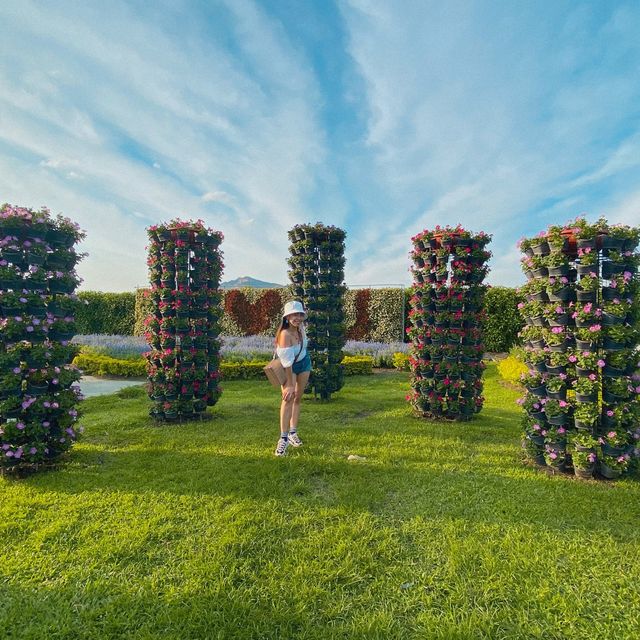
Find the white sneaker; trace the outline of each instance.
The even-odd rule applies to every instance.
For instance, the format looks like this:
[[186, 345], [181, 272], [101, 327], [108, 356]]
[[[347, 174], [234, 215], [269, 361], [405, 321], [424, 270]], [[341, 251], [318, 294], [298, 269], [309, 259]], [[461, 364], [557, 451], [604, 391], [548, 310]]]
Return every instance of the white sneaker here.
[[303, 445], [303, 443], [296, 432], [290, 432], [288, 437], [288, 441], [291, 446], [295, 447], [299, 447]]
[[288, 440], [285, 440], [281, 437], [278, 441], [274, 454], [277, 456], [281, 457], [286, 455], [286, 451], [288, 446]]

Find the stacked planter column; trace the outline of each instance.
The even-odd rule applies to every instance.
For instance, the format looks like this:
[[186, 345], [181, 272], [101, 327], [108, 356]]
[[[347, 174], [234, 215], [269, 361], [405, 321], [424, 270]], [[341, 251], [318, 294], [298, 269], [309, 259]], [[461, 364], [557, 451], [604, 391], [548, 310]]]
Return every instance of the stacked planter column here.
[[152, 313], [147, 317], [145, 336], [151, 348], [147, 354], [150, 398], [154, 401], [149, 414], [156, 419], [169, 421], [199, 418], [206, 412], [207, 406], [214, 406], [221, 394], [219, 383], [221, 294], [219, 286], [223, 266], [220, 245], [223, 234], [206, 228], [201, 222], [175, 220], [166, 225], [153, 226], [149, 230], [150, 243], [148, 260], [151, 287]]
[[522, 400], [525, 411], [523, 422], [525, 447], [530, 457], [540, 464], [563, 470], [572, 467], [577, 476], [590, 477], [597, 471], [606, 478], [615, 478], [628, 469], [639, 437], [640, 404], [638, 400], [637, 353], [638, 289], [637, 266], [640, 258], [635, 250], [640, 232], [629, 227], [610, 225], [603, 218], [593, 225], [579, 219], [563, 227], [553, 226], [536, 238], [522, 240], [521, 248], [525, 254], [521, 262], [529, 281], [522, 289], [527, 301], [521, 304], [521, 313], [526, 323], [521, 335], [525, 344], [529, 372], [522, 379], [528, 392]]
[[74, 291], [80, 280], [73, 268], [82, 256], [74, 252], [74, 244], [85, 236], [74, 223], [59, 215], [53, 219], [47, 209], [37, 211], [3, 204], [0, 214], [0, 468], [17, 470], [54, 461], [72, 446], [79, 433], [77, 404], [82, 397], [76, 384], [81, 374], [71, 363], [78, 349], [69, 343], [75, 333], [74, 317], [77, 301]]
[[412, 239], [414, 247], [411, 255], [414, 265], [412, 269], [414, 280], [409, 315], [411, 323], [408, 332], [412, 342], [410, 362], [412, 374], [412, 392], [408, 398], [419, 415], [429, 418], [447, 418], [459, 420], [468, 420], [483, 407], [482, 374], [484, 368], [482, 336], [483, 302], [486, 286], [482, 283], [488, 270], [486, 263], [491, 255], [485, 248], [491, 237], [484, 233], [472, 234], [460, 227], [447, 229], [426, 230]]
[[298, 225], [289, 232], [291, 257], [288, 261], [291, 268], [289, 273], [295, 296], [301, 299], [308, 313], [307, 321], [310, 353], [313, 365], [308, 389], [325, 401], [331, 398], [331, 394], [341, 389], [344, 383], [344, 373], [342, 365], [345, 332], [343, 299], [345, 291], [344, 280], [344, 248], [345, 232], [339, 228], [318, 224], [313, 225]]

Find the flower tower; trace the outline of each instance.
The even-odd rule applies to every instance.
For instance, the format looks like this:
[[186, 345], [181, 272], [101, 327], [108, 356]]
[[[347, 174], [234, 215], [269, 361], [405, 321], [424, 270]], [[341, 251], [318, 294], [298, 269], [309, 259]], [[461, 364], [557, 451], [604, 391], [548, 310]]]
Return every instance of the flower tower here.
[[149, 380], [149, 396], [154, 401], [149, 415], [159, 420], [173, 421], [201, 417], [208, 406], [214, 406], [220, 396], [219, 375], [220, 354], [219, 325], [221, 314], [219, 285], [223, 267], [220, 245], [223, 238], [223, 233], [206, 228], [203, 222], [174, 220], [169, 223], [150, 227], [148, 233], [150, 242], [148, 260], [151, 289], [150, 294], [153, 310], [146, 320], [145, 338], [152, 349], [146, 354]]
[[640, 416], [637, 334], [640, 305], [638, 299], [639, 284], [637, 270], [640, 259], [637, 249], [640, 229], [619, 225], [610, 225], [602, 218], [594, 224], [579, 219], [564, 226], [551, 226], [537, 237], [521, 239], [522, 265], [528, 281], [521, 289], [526, 301], [520, 304], [520, 312], [526, 324], [521, 333], [529, 369], [522, 380], [528, 392], [520, 401], [525, 411], [523, 416], [524, 446], [528, 456], [539, 464], [563, 470], [572, 466], [577, 477], [591, 477], [597, 471], [605, 478], [616, 478], [628, 469], [640, 434], [638, 427]]
[[345, 232], [337, 227], [319, 224], [313, 225], [298, 225], [288, 232], [290, 242], [289, 274], [295, 296], [301, 299], [308, 313], [308, 329], [309, 347], [313, 368], [308, 389], [325, 401], [331, 398], [331, 394], [341, 389], [344, 383], [344, 374], [342, 364], [345, 333], [343, 299], [346, 289], [344, 285], [344, 264]]
[[78, 349], [69, 343], [75, 333], [76, 287], [81, 281], [73, 268], [83, 256], [75, 251], [74, 245], [86, 236], [76, 224], [60, 215], [54, 218], [46, 207], [36, 211], [4, 204], [0, 209], [0, 403], [0, 469], [36, 468], [42, 464], [54, 461], [72, 446], [81, 430], [77, 425], [78, 415], [77, 404], [82, 397], [77, 383], [81, 374], [71, 363]]
[[408, 398], [418, 414], [424, 417], [468, 420], [483, 407], [482, 374], [484, 369], [482, 336], [483, 302], [486, 286], [482, 283], [488, 271], [487, 262], [492, 254], [485, 248], [492, 238], [483, 232], [474, 234], [458, 226], [425, 230], [413, 238], [412, 269], [414, 280], [410, 302], [410, 326], [407, 331], [412, 341], [410, 363], [412, 374], [411, 384], [412, 390]]

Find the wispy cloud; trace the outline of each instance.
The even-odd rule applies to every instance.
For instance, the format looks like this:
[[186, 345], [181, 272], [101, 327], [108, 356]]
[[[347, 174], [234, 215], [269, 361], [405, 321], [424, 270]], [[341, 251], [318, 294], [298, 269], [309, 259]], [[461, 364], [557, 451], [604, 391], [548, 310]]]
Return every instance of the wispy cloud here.
[[210, 4], [113, 2], [108, 4], [11, 0], [0, 5], [2, 67], [0, 71], [0, 199], [32, 206], [45, 204], [78, 220], [88, 232], [86, 248], [90, 255], [81, 268], [87, 287], [108, 290], [128, 289], [145, 282], [145, 225], [179, 216], [200, 218], [225, 233], [226, 278], [249, 275], [277, 282], [286, 280], [287, 231], [295, 222], [320, 220], [346, 227], [349, 283], [409, 282], [407, 254], [411, 235], [425, 227], [456, 222], [494, 234], [493, 283], [519, 282], [513, 247], [518, 236], [583, 212], [639, 223], [637, 185], [640, 181], [640, 87], [634, 78], [640, 61], [640, 8], [634, 3], [533, 3], [517, 7], [485, 2], [424, 3], [357, 0], [292, 5], [287, 11], [270, 3], [230, 0]]

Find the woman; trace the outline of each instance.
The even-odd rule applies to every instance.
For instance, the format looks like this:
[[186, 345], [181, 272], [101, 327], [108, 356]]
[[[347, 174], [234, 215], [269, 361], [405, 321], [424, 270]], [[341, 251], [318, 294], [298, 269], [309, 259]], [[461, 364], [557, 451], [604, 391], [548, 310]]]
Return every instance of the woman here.
[[282, 401], [280, 411], [280, 436], [275, 451], [275, 456], [284, 456], [289, 445], [296, 447], [302, 446], [302, 442], [297, 433], [297, 429], [303, 393], [309, 379], [311, 368], [311, 360], [307, 350], [307, 338], [304, 329], [304, 320], [306, 316], [302, 303], [298, 301], [290, 301], [285, 304], [283, 312], [282, 321], [275, 338], [276, 352], [279, 359], [284, 368], [287, 378], [286, 382], [282, 387]]

